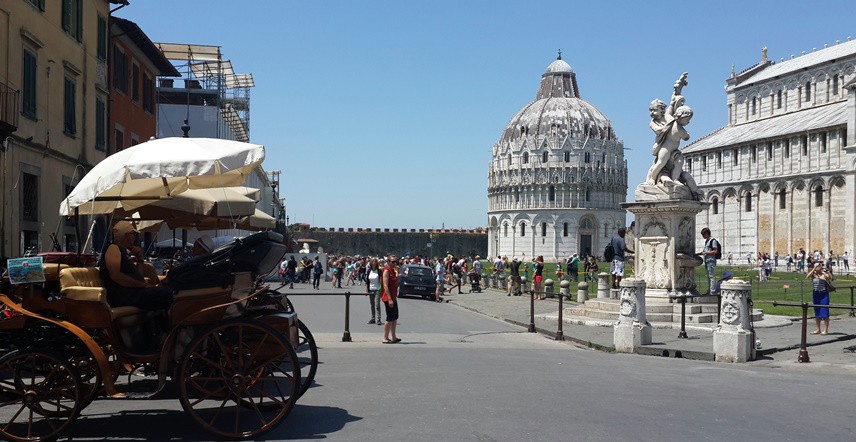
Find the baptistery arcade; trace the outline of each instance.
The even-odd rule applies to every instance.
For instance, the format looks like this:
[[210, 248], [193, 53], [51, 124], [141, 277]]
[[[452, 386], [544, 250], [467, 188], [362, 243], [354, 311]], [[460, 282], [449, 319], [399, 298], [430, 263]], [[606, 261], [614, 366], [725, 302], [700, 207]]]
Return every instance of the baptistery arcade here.
[[546, 260], [564, 259], [574, 253], [584, 256], [601, 255], [606, 244], [619, 228], [625, 225], [625, 211], [618, 205], [625, 201], [627, 186], [627, 167], [623, 153], [623, 142], [618, 140], [610, 122], [598, 108], [581, 98], [575, 74], [568, 63], [561, 59], [561, 53], [542, 76], [535, 100], [525, 106], [510, 120], [493, 149], [488, 175], [489, 256], [528, 257], [543, 255]]

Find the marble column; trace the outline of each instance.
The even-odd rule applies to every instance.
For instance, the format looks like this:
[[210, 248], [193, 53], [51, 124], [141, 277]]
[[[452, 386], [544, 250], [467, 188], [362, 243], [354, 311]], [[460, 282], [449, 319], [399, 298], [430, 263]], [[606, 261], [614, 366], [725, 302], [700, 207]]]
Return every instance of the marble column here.
[[788, 207], [787, 205], [788, 213], [787, 217], [788, 233], [788, 253], [791, 253], [795, 251], [795, 248], [793, 242], [793, 209], [794, 197], [793, 199], [794, 188], [790, 186], [790, 189], [787, 189], [788, 195]]
[[614, 346], [616, 352], [632, 353], [637, 349], [652, 342], [652, 328], [646, 317], [646, 302], [645, 295], [646, 285], [645, 281], [634, 278], [626, 278], [620, 282], [620, 297], [619, 320], [614, 326]]
[[812, 202], [812, 198], [813, 192], [810, 184], [806, 187], [807, 199], [807, 207], [805, 213], [806, 232], [805, 237], [805, 249], [806, 253], [812, 253], [813, 249], [811, 247], [811, 220]]
[[721, 286], [721, 315], [719, 324], [713, 335], [713, 346], [716, 362], [746, 362], [755, 359], [755, 334], [751, 324], [749, 301], [751, 297], [751, 286], [749, 282], [737, 279], [723, 282]]

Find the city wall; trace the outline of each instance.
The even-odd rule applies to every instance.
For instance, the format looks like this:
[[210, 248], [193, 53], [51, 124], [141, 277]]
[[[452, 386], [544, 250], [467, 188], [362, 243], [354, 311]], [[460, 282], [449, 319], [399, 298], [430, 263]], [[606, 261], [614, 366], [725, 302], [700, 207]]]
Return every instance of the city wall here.
[[408, 254], [426, 256], [440, 256], [450, 253], [456, 256], [487, 256], [487, 231], [483, 229], [432, 229], [350, 228], [311, 228], [304, 225], [292, 231], [292, 236], [297, 243], [298, 249], [304, 245], [302, 239], [315, 239], [319, 244], [309, 244], [313, 253], [319, 246], [331, 254], [360, 255], [380, 255], [392, 253], [402, 256]]

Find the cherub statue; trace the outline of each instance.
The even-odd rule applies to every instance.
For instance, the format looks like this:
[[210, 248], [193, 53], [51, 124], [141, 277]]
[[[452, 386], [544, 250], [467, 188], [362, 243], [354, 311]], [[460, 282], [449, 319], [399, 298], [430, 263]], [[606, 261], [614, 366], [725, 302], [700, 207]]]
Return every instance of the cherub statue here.
[[659, 99], [653, 100], [648, 108], [652, 118], [650, 126], [655, 135], [655, 143], [652, 150], [655, 160], [647, 175], [647, 183], [655, 185], [659, 183], [670, 182], [686, 185], [693, 195], [698, 195], [699, 191], [695, 182], [689, 173], [683, 171], [684, 157], [680, 150], [680, 140], [689, 140], [689, 134], [684, 128], [690, 121], [693, 115], [692, 108], [684, 105], [685, 99], [681, 94], [683, 86], [688, 84], [686, 80], [687, 73], [683, 73], [679, 79], [674, 84], [672, 97], [668, 106]]

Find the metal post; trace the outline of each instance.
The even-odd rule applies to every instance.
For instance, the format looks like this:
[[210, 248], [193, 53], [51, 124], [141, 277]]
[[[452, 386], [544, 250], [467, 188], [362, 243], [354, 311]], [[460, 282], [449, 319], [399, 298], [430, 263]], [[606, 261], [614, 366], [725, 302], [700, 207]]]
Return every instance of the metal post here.
[[800, 280], [800, 302], [803, 303], [804, 301], [803, 289], [804, 287], [804, 280]]
[[342, 339], [343, 342], [350, 342], [352, 341], [349, 329], [350, 304], [350, 292], [346, 292], [345, 295], [346, 300], [345, 311], [345, 330]]
[[808, 304], [804, 302], [802, 304], [802, 318], [801, 337], [800, 352], [799, 350], [798, 361], [800, 363], [809, 363], [810, 361], [806, 346], [807, 334], [807, 318]]
[[[855, 306], [854, 305], [854, 289], [856, 289], [856, 287], [852, 286], [850, 288], [850, 293], [851, 297], [850, 302], [851, 307]], [[856, 317], [856, 310], [851, 309], [849, 315], [851, 317]]]
[[681, 303], [681, 329], [679, 334], [679, 338], [688, 338], [685, 327], [685, 313], [686, 299], [686, 295], [680, 297]]
[[536, 332], [534, 321], [534, 290], [530, 290], [530, 321], [528, 329], [528, 332], [532, 333]]
[[558, 323], [558, 327], [556, 335], [555, 340], [560, 341], [564, 341], [563, 326], [563, 297], [560, 293], [559, 300]]

